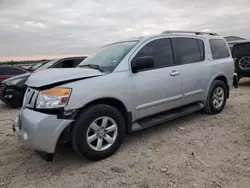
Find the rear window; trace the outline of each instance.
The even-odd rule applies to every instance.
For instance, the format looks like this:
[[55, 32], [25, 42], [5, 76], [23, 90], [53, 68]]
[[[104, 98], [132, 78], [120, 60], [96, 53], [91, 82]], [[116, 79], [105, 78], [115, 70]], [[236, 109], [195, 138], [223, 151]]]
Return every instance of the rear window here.
[[235, 44], [235, 46], [233, 48], [234, 52], [233, 50], [233, 56], [238, 57], [243, 55], [250, 54], [250, 43], [243, 43], [241, 44]]
[[230, 56], [230, 53], [228, 49], [227, 45], [224, 40], [220, 39], [210, 39], [209, 41], [212, 54], [213, 59], [219, 59], [226, 58]]

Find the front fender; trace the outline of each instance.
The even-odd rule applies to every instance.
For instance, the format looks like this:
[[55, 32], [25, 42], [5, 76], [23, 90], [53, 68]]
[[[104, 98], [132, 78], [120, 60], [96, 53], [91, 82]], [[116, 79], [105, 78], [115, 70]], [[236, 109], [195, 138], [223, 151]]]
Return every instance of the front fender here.
[[116, 93], [97, 93], [99, 94], [92, 95], [83, 99], [84, 100], [79, 101], [76, 105], [72, 106], [70, 104], [64, 109], [67, 110], [74, 109], [78, 109], [82, 108], [88, 104], [92, 102], [100, 99], [109, 98], [117, 100], [123, 103], [124, 105], [128, 111], [131, 111], [131, 109], [129, 105], [126, 104], [128, 104], [127, 101], [124, 100], [122, 96], [121, 96]]

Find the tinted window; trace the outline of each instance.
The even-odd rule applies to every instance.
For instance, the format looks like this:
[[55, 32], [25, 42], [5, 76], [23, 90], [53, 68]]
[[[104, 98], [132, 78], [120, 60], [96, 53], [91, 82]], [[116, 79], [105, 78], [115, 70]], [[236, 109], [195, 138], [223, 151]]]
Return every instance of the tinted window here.
[[218, 59], [225, 58], [230, 56], [230, 53], [226, 44], [224, 40], [220, 39], [210, 39], [209, 41], [212, 54], [213, 59]]
[[178, 52], [179, 58], [181, 64], [187, 64], [199, 62], [204, 61], [204, 55], [205, 57], [204, 50], [204, 44], [202, 40], [190, 38], [176, 38], [175, 40], [178, 48]]
[[57, 65], [52, 68], [73, 68], [74, 66], [74, 60], [64, 60], [62, 61], [57, 64], [55, 64]]
[[73, 61], [74, 67], [75, 67], [79, 65], [85, 58], [81, 58], [77, 59], [74, 59], [74, 63]]
[[0, 67], [0, 75], [6, 75], [6, 72], [5, 67]]
[[135, 58], [139, 57], [152, 56], [154, 60], [154, 68], [159, 68], [173, 66], [174, 64], [173, 56], [172, 47], [170, 40], [171, 39], [158, 39], [156, 40], [151, 42], [147, 44], [141, 49], [135, 57]]
[[248, 54], [249, 56], [250, 52], [250, 43], [243, 43], [241, 44], [236, 44], [234, 47], [234, 54], [233, 52], [234, 57], [238, 57]]
[[18, 75], [20, 74], [27, 73], [23, 70], [12, 67], [6, 67], [5, 70], [5, 74], [10, 75]]

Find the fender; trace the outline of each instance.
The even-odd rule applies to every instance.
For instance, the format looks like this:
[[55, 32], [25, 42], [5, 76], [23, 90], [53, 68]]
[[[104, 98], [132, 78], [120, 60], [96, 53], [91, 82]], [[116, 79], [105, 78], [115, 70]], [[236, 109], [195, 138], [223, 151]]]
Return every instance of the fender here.
[[[210, 79], [209, 84], [207, 90], [208, 91], [209, 91], [210, 88], [213, 81], [217, 79], [215, 78], [222, 76], [226, 78], [228, 84], [229, 82], [226, 76], [223, 72], [218, 72], [220, 73], [217, 73]], [[205, 101], [207, 98], [207, 96], [209, 92], [208, 92], [206, 92], [206, 96]]]
[[[121, 96], [117, 93], [100, 93], [93, 95], [86, 98], [83, 99], [85, 100], [80, 101], [77, 105], [72, 107], [72, 106], [68, 108], [71, 109], [78, 109], [82, 108], [88, 104], [96, 100], [98, 100], [106, 98], [110, 98], [115, 99], [119, 101], [124, 104], [125, 108], [126, 106], [127, 111], [131, 111], [133, 110], [128, 107], [128, 105], [129, 103], [125, 101], [124, 100], [122, 96]], [[68, 110], [67, 106], [65, 110]]]

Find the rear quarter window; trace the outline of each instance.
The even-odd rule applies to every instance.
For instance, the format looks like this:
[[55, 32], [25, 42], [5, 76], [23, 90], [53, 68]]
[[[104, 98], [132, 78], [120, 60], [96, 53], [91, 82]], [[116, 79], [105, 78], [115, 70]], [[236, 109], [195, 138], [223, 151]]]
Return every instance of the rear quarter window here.
[[227, 46], [226, 42], [222, 39], [210, 39], [209, 41], [212, 55], [213, 59], [219, 59], [226, 58], [230, 56], [230, 53]]

